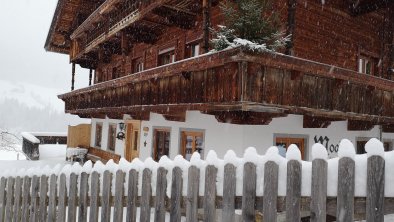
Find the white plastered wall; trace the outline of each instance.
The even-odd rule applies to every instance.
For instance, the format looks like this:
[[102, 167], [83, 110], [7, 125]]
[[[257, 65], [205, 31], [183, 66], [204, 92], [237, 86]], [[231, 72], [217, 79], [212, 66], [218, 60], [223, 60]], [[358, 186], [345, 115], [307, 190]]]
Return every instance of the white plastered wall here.
[[[170, 158], [173, 158], [180, 153], [180, 131], [185, 129], [190, 130], [199, 130], [204, 132], [204, 156], [206, 156], [209, 150], [214, 149], [221, 159], [229, 149], [234, 150], [238, 156], [243, 155], [243, 151], [248, 147], [252, 146], [256, 148], [260, 154], [264, 154], [269, 147], [273, 145], [275, 137], [280, 136], [301, 137], [306, 139], [306, 149], [305, 158], [310, 160], [310, 148], [315, 142], [315, 136], [317, 140], [321, 137], [324, 141], [323, 145], [327, 146], [328, 150], [335, 148], [342, 138], [346, 138], [356, 144], [356, 139], [362, 137], [367, 138], [374, 137], [379, 138], [379, 129], [377, 125], [371, 131], [347, 131], [347, 121], [332, 122], [328, 128], [321, 128], [317, 129], [307, 128], [303, 128], [303, 117], [299, 115], [291, 115], [281, 118], [274, 118], [269, 125], [260, 125], [256, 126], [246, 125], [237, 125], [217, 122], [214, 116], [203, 114], [197, 111], [188, 111], [186, 114], [186, 122], [166, 121], [161, 114], [150, 113], [150, 121], [142, 121], [141, 126], [140, 151], [140, 158], [143, 160], [152, 156], [152, 136], [154, 128], [165, 128], [170, 129], [170, 134], [171, 138], [170, 145]], [[108, 135], [108, 129], [109, 123], [115, 123], [117, 124], [123, 120], [114, 120], [106, 118], [107, 119], [92, 119], [92, 126], [91, 145], [94, 146], [95, 132], [95, 125], [98, 121], [103, 123], [102, 140], [102, 149], [107, 151]], [[117, 139], [115, 153], [124, 156], [124, 142]], [[382, 138], [386, 141], [394, 141], [394, 133], [383, 133]], [[337, 154], [328, 152], [331, 157]], [[130, 118], [125, 115], [124, 119]], [[144, 128], [149, 131], [143, 131]], [[116, 131], [119, 132], [119, 127]]]

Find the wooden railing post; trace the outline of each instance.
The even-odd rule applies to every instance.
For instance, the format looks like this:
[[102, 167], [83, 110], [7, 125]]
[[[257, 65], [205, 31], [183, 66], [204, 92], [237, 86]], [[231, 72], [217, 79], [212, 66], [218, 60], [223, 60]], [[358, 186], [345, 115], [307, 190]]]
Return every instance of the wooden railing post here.
[[327, 161], [322, 159], [316, 159], [312, 161], [312, 176], [311, 199], [311, 205], [310, 207], [311, 215], [310, 217], [312, 222], [326, 222], [326, 215], [327, 185]]
[[224, 167], [223, 191], [223, 202], [222, 217], [222, 221], [226, 221], [231, 222], [235, 221], [235, 206], [236, 184], [236, 169], [234, 165], [230, 164], [226, 164]]
[[74, 89], [75, 77], [75, 64], [73, 61], [72, 66], [72, 72], [71, 87], [71, 91], [75, 90]]
[[256, 177], [257, 179], [256, 171], [256, 167], [254, 163], [248, 162], [244, 164], [243, 186], [242, 205], [242, 220], [245, 222], [254, 222], [255, 220], [255, 210], [256, 188]]
[[338, 167], [338, 173], [337, 206], [337, 221], [340, 222], [350, 221], [354, 221], [354, 203], [355, 181], [355, 161], [348, 157], [344, 157], [339, 160]]
[[186, 212], [186, 222], [197, 222], [198, 220], [197, 214], [198, 212], [198, 202], [199, 190], [200, 174], [200, 170], [195, 166], [191, 166], [188, 170], [188, 189], [187, 193]]
[[215, 222], [216, 220], [216, 207], [215, 203], [216, 197], [216, 187], [217, 169], [216, 167], [212, 165], [208, 165], [206, 168], [205, 175], [205, 183], [204, 204], [204, 221], [207, 222]]
[[384, 222], [384, 198], [385, 176], [385, 161], [382, 157], [378, 156], [372, 156], [368, 158], [367, 165], [367, 189], [366, 212], [366, 221], [377, 222]]
[[296, 160], [289, 160], [287, 164], [287, 178], [286, 201], [286, 221], [289, 222], [297, 222], [301, 221], [300, 210], [301, 187], [302, 166], [300, 162]]

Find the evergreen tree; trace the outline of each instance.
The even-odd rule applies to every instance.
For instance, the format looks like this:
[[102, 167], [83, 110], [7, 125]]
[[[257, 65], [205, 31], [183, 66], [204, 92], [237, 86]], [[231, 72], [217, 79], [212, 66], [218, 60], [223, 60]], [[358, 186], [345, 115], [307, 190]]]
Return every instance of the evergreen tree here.
[[272, 10], [272, 4], [271, 0], [227, 0], [221, 3], [220, 7], [224, 17], [224, 26], [219, 26], [219, 31], [213, 31], [216, 37], [212, 42], [216, 50], [221, 50], [232, 44], [237, 38], [247, 40], [252, 44], [263, 45], [269, 49], [274, 50], [278, 47], [282, 47], [286, 39], [282, 39], [283, 35], [279, 32], [280, 26], [280, 22], [278, 14], [276, 11]]

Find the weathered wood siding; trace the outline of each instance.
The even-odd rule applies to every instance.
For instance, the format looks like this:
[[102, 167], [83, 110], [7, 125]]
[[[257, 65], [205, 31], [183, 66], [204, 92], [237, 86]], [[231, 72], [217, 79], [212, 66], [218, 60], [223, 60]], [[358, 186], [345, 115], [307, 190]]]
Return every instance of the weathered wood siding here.
[[332, 65], [357, 71], [358, 67], [358, 60], [360, 53], [365, 55], [374, 57], [379, 60], [382, 53], [386, 55], [382, 63], [384, 71], [382, 77], [391, 78], [387, 75], [388, 53], [388, 48], [382, 44], [391, 44], [392, 38], [392, 31], [388, 25], [389, 20], [385, 20], [389, 12], [388, 10], [382, 10], [357, 16], [350, 15], [349, 10], [350, 1], [337, 0], [327, 1], [322, 5], [321, 1], [302, 0], [298, 2], [296, 10], [296, 26], [294, 36], [294, 48], [295, 56]]

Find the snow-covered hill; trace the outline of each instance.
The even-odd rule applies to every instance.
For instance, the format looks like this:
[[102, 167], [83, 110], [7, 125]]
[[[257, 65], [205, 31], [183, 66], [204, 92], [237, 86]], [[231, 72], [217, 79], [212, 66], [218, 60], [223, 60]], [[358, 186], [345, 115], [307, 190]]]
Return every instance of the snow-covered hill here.
[[47, 87], [43, 87], [27, 83], [19, 82], [13, 82], [2, 80], [0, 80], [0, 104], [6, 100], [16, 100], [21, 104], [25, 105], [30, 108], [36, 108], [40, 109], [51, 108], [55, 111], [62, 112], [64, 108], [64, 102], [57, 98], [57, 95], [61, 93], [56, 89]]
[[57, 95], [63, 93], [59, 90], [48, 87], [44, 87], [22, 82], [11, 82], [3, 80], [0, 80], [0, 128], [8, 130], [17, 133], [24, 131], [42, 131], [67, 132], [67, 125], [73, 125], [81, 123], [85, 121], [75, 116], [72, 116], [64, 113], [64, 102], [57, 98]]

